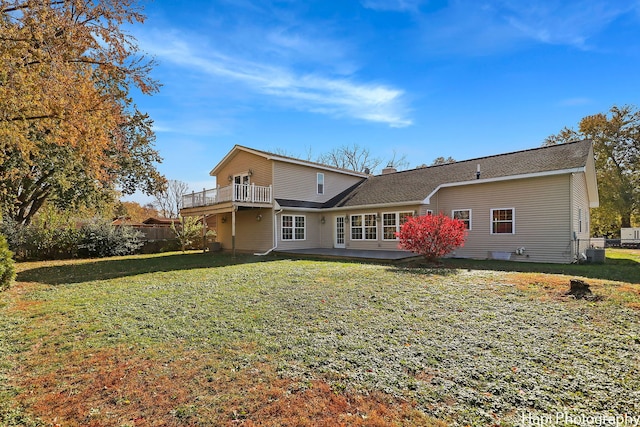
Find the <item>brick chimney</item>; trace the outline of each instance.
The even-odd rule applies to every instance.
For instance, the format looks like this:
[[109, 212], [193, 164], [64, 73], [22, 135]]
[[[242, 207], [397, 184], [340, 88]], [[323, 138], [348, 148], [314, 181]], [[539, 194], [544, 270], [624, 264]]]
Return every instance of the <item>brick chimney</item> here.
[[382, 175], [390, 174], [392, 173], [396, 173], [397, 171], [397, 169], [392, 165], [394, 164], [390, 163], [383, 169], [382, 170]]

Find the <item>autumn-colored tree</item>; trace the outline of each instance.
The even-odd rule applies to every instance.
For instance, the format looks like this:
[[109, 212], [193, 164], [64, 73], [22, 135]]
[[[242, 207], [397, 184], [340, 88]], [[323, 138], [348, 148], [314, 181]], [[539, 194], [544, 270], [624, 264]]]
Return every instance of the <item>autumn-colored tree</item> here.
[[442, 257], [450, 253], [457, 248], [463, 246], [466, 235], [466, 230], [464, 222], [449, 217], [441, 213], [438, 215], [428, 215], [413, 217], [409, 218], [402, 226], [397, 236], [400, 240], [399, 247], [424, 256], [430, 262]]
[[161, 160], [152, 146], [154, 139], [150, 119], [135, 108], [128, 92], [134, 86], [144, 93], [153, 93], [159, 87], [148, 75], [152, 63], [138, 54], [135, 40], [120, 29], [123, 24], [144, 21], [135, 0], [0, 0], [0, 162], [4, 167], [0, 171], [0, 205], [6, 216], [22, 223], [28, 223], [45, 202], [52, 201], [57, 205], [69, 207], [78, 203], [91, 204], [95, 198], [111, 197], [118, 186], [124, 193], [132, 193], [137, 187], [148, 193], [164, 185], [164, 179], [156, 170], [154, 164]]
[[436, 158], [435, 158], [431, 164], [431, 166], [443, 165], [453, 163], [457, 162], [456, 161], [455, 159], [450, 156], [446, 158], [441, 156]]
[[202, 225], [199, 221], [199, 217], [181, 217], [180, 222], [171, 224], [171, 228], [180, 244], [182, 251], [185, 251], [187, 247], [196, 242], [202, 235]]
[[566, 127], [556, 135], [551, 135], [544, 141], [545, 145], [564, 143], [582, 139], [589, 139], [593, 141], [600, 200], [600, 207], [592, 211], [592, 231], [599, 235], [610, 236], [619, 235], [621, 227], [631, 227], [634, 216], [640, 214], [640, 111], [630, 106], [613, 106], [607, 114], [600, 113], [585, 117], [581, 120], [577, 131]]
[[159, 213], [152, 204], [141, 205], [137, 202], [131, 201], [118, 202], [120, 203], [116, 206], [115, 216], [120, 217], [129, 218], [133, 222], [141, 222], [151, 217], [158, 217]]

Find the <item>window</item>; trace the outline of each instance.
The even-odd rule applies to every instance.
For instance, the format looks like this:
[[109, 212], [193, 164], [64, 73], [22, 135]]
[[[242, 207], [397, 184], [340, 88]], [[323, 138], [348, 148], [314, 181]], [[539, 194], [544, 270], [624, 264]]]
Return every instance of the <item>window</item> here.
[[396, 213], [383, 213], [383, 240], [393, 240], [397, 238], [395, 234], [398, 230], [398, 219]]
[[317, 173], [317, 194], [321, 195], [324, 194], [324, 173]]
[[377, 221], [376, 214], [362, 214], [360, 215], [351, 215], [351, 240], [377, 240]]
[[513, 208], [509, 208], [507, 209], [492, 209], [491, 212], [491, 234], [515, 234], [515, 217]]
[[469, 230], [471, 230], [471, 210], [467, 209], [465, 210], [453, 210], [452, 213], [452, 217], [453, 219], [457, 219], [461, 221], [465, 224], [465, 228]]
[[305, 216], [289, 215], [282, 215], [282, 240], [305, 240]]
[[409, 218], [413, 216], [413, 212], [401, 212], [397, 213], [383, 213], [382, 222], [383, 220], [383, 240], [397, 240], [396, 233], [399, 232], [402, 226]]

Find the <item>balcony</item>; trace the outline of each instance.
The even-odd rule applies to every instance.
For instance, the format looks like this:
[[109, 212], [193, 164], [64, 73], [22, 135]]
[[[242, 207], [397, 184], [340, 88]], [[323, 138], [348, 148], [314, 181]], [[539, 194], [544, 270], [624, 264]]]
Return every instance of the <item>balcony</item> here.
[[222, 203], [229, 202], [245, 204], [272, 204], [272, 190], [271, 186], [260, 186], [253, 184], [233, 184], [225, 187], [220, 187], [199, 192], [193, 192], [182, 196], [182, 208], [188, 208], [210, 206]]

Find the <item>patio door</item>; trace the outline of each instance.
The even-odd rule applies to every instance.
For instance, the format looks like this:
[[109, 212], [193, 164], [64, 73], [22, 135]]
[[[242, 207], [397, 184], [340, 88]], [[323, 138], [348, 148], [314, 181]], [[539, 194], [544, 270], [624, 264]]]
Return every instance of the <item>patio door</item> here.
[[345, 248], [345, 216], [335, 216], [335, 235], [334, 248]]
[[250, 201], [250, 178], [248, 174], [243, 174], [234, 176], [234, 201]]

